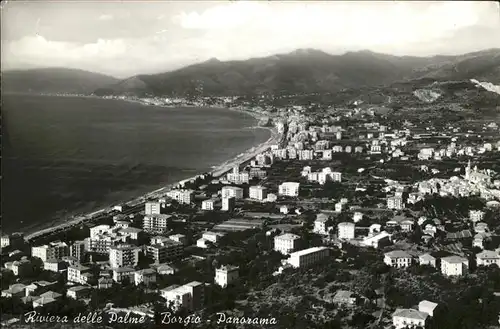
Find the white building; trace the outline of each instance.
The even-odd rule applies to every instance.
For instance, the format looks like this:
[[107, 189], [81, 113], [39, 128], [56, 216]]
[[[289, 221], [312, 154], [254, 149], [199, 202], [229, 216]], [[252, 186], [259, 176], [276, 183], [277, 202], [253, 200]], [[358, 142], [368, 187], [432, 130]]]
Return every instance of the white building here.
[[69, 248], [67, 244], [63, 242], [51, 242], [47, 245], [32, 247], [32, 257], [40, 258], [44, 262], [51, 260], [60, 260], [64, 257], [69, 255]]
[[249, 182], [249, 173], [247, 172], [240, 172], [236, 173], [232, 172], [234, 173], [228, 173], [227, 176], [227, 181], [238, 185], [243, 184], [248, 184]]
[[194, 281], [182, 286], [173, 285], [159, 291], [163, 298], [166, 299], [167, 305], [171, 305], [174, 310], [176, 311], [182, 308], [192, 311], [199, 309], [203, 306], [204, 300], [204, 284], [199, 282]]
[[206, 240], [210, 241], [213, 243], [218, 243], [220, 240], [225, 234], [220, 232], [215, 232], [207, 231], [202, 234], [202, 238]]
[[448, 276], [459, 276], [463, 275], [467, 273], [469, 267], [469, 263], [467, 259], [462, 257], [456, 256], [450, 256], [441, 259], [441, 271], [443, 275]]
[[160, 241], [151, 241], [151, 245], [146, 246], [146, 254], [154, 260], [156, 264], [162, 263], [180, 258], [183, 254], [184, 250], [184, 246], [181, 242], [173, 240], [169, 238], [161, 237]]
[[206, 200], [202, 201], [202, 210], [213, 211], [214, 209], [215, 200], [213, 199], [208, 199], [210, 200]]
[[235, 197], [223, 197], [222, 200], [222, 205], [221, 210], [224, 211], [233, 211], [235, 207], [236, 203], [236, 201]]
[[165, 205], [164, 203], [158, 202], [146, 202], [145, 205], [145, 214], [148, 215], [154, 215], [161, 214], [164, 209]]
[[249, 197], [252, 199], [262, 201], [267, 198], [267, 189], [266, 187], [258, 186], [253, 186], [249, 188]]
[[234, 266], [221, 266], [221, 268], [216, 269], [215, 277], [214, 279], [215, 283], [223, 288], [227, 287], [230, 284], [236, 281], [239, 277], [239, 268]]
[[137, 266], [139, 259], [139, 254], [140, 248], [130, 245], [120, 245], [118, 246], [114, 246], [110, 248], [109, 255], [109, 261], [111, 268], [129, 267], [133, 267]]
[[300, 242], [300, 236], [293, 234], [289, 233], [285, 233], [274, 238], [274, 250], [286, 255], [290, 253], [295, 251], [299, 246]]
[[319, 214], [318, 214], [315, 221], [314, 220], [314, 225], [313, 232], [319, 234], [324, 235], [328, 235], [330, 229], [331, 228], [327, 227], [328, 223], [329, 220], [327, 215], [322, 213], [321, 213]]
[[239, 187], [231, 186], [223, 186], [221, 192], [222, 198], [226, 198], [233, 197], [236, 199], [242, 199], [243, 197], [243, 189]]
[[[391, 238], [391, 236], [388, 232], [384, 231], [381, 232], [372, 234], [372, 235], [367, 237], [362, 240], [361, 245], [367, 247], [379, 248], [383, 243], [389, 243]], [[377, 225], [379, 224], [375, 224], [373, 225]]]
[[82, 284], [87, 284], [89, 279], [92, 277], [90, 274], [91, 269], [88, 267], [80, 265], [72, 265], [67, 268], [67, 278], [68, 282], [72, 282]]
[[384, 263], [388, 265], [389, 266], [400, 268], [404, 268], [409, 267], [412, 263], [412, 256], [407, 253], [404, 251], [399, 250], [395, 250], [384, 254]]
[[436, 258], [429, 254], [424, 254], [419, 256], [419, 265], [428, 265], [434, 267], [436, 267]]
[[474, 222], [479, 222], [483, 220], [485, 213], [484, 211], [478, 210], [470, 210], [469, 213], [469, 219]]
[[118, 283], [122, 282], [125, 280], [127, 280], [133, 283], [135, 270], [132, 268], [125, 267], [121, 267], [119, 268], [115, 268], [112, 270], [113, 274], [113, 280]]
[[419, 311], [427, 314], [432, 317], [434, 316], [434, 312], [438, 305], [439, 304], [435, 303], [425, 300], [424, 300], [419, 303], [418, 308]]
[[353, 215], [353, 222], [356, 223], [362, 220], [363, 218], [363, 213], [359, 212], [355, 212]]
[[396, 309], [392, 316], [393, 320], [393, 324], [396, 329], [399, 329], [411, 327], [420, 327], [425, 328], [427, 320], [429, 316], [427, 313], [422, 312], [412, 309]]
[[150, 232], [163, 233], [167, 231], [168, 231], [168, 224], [172, 216], [171, 215], [163, 214], [158, 214], [154, 215], [148, 215], [144, 216], [143, 223], [143, 227], [144, 231]]
[[400, 197], [395, 196], [387, 198], [387, 208], [389, 209], [393, 209], [400, 210], [405, 208], [405, 205], [403, 199]]
[[194, 191], [193, 190], [183, 189], [174, 189], [168, 192], [167, 191], [167, 196], [174, 200], [175, 200], [181, 204], [189, 204], [192, 202], [193, 198]]
[[299, 191], [300, 183], [296, 182], [285, 182], [280, 185], [279, 186], [279, 195], [292, 197], [296, 197], [299, 195]]
[[347, 222], [343, 222], [338, 224], [338, 238], [342, 240], [349, 240], [354, 239], [355, 235], [355, 224], [353, 223]]
[[324, 259], [329, 256], [329, 249], [326, 247], [315, 247], [307, 249], [291, 253], [289, 258], [287, 259], [287, 263], [291, 265], [292, 267], [297, 268], [302, 268], [307, 267]]
[[484, 250], [476, 255], [476, 260], [477, 266], [488, 266], [492, 264], [494, 264], [500, 267], [500, 258], [499, 254], [494, 251], [486, 250]]

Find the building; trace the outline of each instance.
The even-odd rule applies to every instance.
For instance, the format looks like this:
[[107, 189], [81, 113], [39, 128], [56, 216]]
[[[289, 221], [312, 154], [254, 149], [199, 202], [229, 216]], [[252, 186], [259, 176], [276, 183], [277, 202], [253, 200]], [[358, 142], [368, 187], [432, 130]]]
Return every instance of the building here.
[[60, 260], [64, 257], [69, 255], [69, 248], [67, 244], [63, 242], [57, 241], [59, 242], [51, 242], [47, 245], [32, 247], [32, 256], [39, 258], [44, 262], [51, 260]]
[[171, 215], [163, 214], [157, 214], [155, 215], [148, 215], [144, 216], [143, 223], [143, 227], [144, 231], [148, 232], [163, 233], [168, 231], [168, 222], [170, 221]]
[[267, 189], [266, 187], [258, 186], [253, 186], [249, 188], [249, 195], [250, 199], [252, 199], [262, 201], [266, 199], [267, 197]]
[[421, 301], [418, 306], [418, 310], [421, 312], [426, 313], [431, 317], [435, 316], [434, 315], [434, 312], [438, 305], [437, 303], [429, 302], [431, 301], [423, 300], [425, 301]]
[[167, 191], [167, 196], [172, 199], [177, 201], [178, 203], [183, 204], [190, 204], [193, 200], [194, 191], [193, 190], [185, 189], [174, 189], [168, 192]]
[[222, 200], [222, 206], [221, 210], [224, 211], [233, 211], [235, 207], [236, 203], [236, 201], [235, 197], [223, 197]]
[[82, 284], [87, 284], [89, 279], [93, 276], [89, 275], [91, 274], [91, 269], [88, 267], [80, 265], [73, 265], [68, 267], [67, 272], [67, 278], [68, 282], [72, 282]]
[[129, 267], [133, 267], [137, 266], [139, 259], [139, 253], [140, 249], [136, 246], [130, 245], [125, 244], [125, 245], [114, 246], [110, 248], [109, 257], [109, 261], [111, 268]]
[[18, 247], [24, 244], [24, 234], [20, 232], [16, 232], [8, 235], [2, 235], [0, 239], [1, 243], [0, 242], [0, 247], [3, 248], [10, 246], [14, 248]]
[[477, 266], [488, 266], [494, 264], [500, 267], [500, 258], [499, 254], [494, 251], [486, 250], [484, 250], [476, 255], [476, 260]]
[[146, 246], [146, 251], [147, 255], [153, 259], [156, 265], [158, 264], [177, 259], [183, 256], [184, 251], [184, 247], [183, 243], [173, 240], [169, 238], [163, 238], [161, 242]]
[[156, 282], [157, 276], [157, 272], [153, 269], [142, 269], [144, 270], [135, 271], [134, 274], [134, 282], [136, 286], [142, 283], [143, 284], [147, 286], [151, 284]]
[[285, 233], [274, 238], [274, 250], [286, 255], [298, 249], [300, 242], [300, 236], [293, 234], [289, 233]]
[[190, 311], [198, 310], [203, 306], [204, 302], [204, 294], [205, 284], [198, 282], [194, 281], [182, 286], [174, 285], [170, 286], [161, 290], [160, 291], [161, 296], [166, 300], [167, 304], [172, 306], [173, 310], [177, 311], [181, 308], [184, 308]]
[[411, 327], [415, 328], [416, 327], [420, 327], [425, 328], [427, 320], [429, 316], [427, 313], [422, 312], [412, 309], [396, 309], [392, 316], [393, 320], [393, 324], [396, 329], [399, 329]]
[[69, 264], [62, 260], [51, 259], [53, 260], [49, 260], [43, 263], [43, 269], [47, 271], [56, 272], [56, 273], [61, 272], [67, 269], [68, 265]]
[[66, 297], [67, 296], [68, 297], [76, 300], [84, 298], [89, 296], [90, 292], [90, 288], [85, 286], [74, 286], [67, 289]]
[[419, 265], [427, 265], [431, 266], [435, 268], [437, 264], [436, 262], [436, 258], [429, 254], [424, 254], [419, 256]]
[[289, 258], [287, 259], [287, 263], [291, 265], [292, 267], [296, 268], [300, 268], [307, 267], [324, 259], [329, 256], [329, 249], [326, 247], [315, 247], [307, 249], [291, 253]]
[[181, 243], [184, 245], [188, 244], [187, 243], [187, 239], [185, 235], [181, 234], [173, 234], [175, 235], [170, 235], [169, 238], [174, 241]]
[[156, 270], [158, 274], [163, 275], [172, 275], [176, 273], [177, 271], [177, 270], [174, 266], [167, 264], [160, 264], [156, 266]]
[[145, 215], [155, 215], [162, 214], [165, 210], [165, 203], [159, 202], [146, 202], [145, 205]]
[[357, 300], [353, 292], [349, 291], [342, 290], [338, 290], [332, 300], [333, 303], [338, 305], [351, 306], [355, 305]]
[[448, 276], [458, 276], [465, 275], [467, 272], [469, 267], [469, 263], [467, 259], [462, 257], [456, 256], [448, 256], [450, 257], [445, 257], [441, 259], [441, 271], [443, 275]]
[[113, 276], [113, 281], [114, 281], [118, 283], [125, 281], [129, 281], [133, 283], [135, 270], [133, 268], [125, 267], [122, 267], [118, 268], [114, 268], [112, 278]]
[[228, 173], [227, 176], [227, 181], [228, 181], [237, 185], [244, 184], [248, 184], [249, 182], [249, 173], [247, 172], [241, 172], [234, 170], [237, 168], [234, 168], [232, 173]]
[[244, 193], [243, 189], [239, 187], [231, 186], [223, 186], [221, 190], [221, 194], [222, 198], [226, 198], [233, 197], [236, 199], [243, 199]]
[[384, 263], [389, 266], [400, 268], [404, 268], [409, 267], [412, 263], [412, 256], [410, 255], [404, 251], [399, 250], [395, 250], [384, 254]]
[[70, 249], [69, 256], [74, 257], [78, 262], [82, 262], [84, 261], [85, 253], [85, 241], [81, 240], [83, 241], [75, 241], [72, 245], [71, 243]]
[[15, 283], [17, 284], [10, 285], [8, 290], [2, 290], [1, 297], [8, 297], [6, 298], [13, 297], [24, 297], [25, 295], [26, 287], [25, 285], [20, 283]]
[[354, 239], [355, 235], [355, 224], [353, 223], [347, 222], [343, 222], [338, 224], [338, 238], [342, 240], [349, 240]]
[[285, 182], [280, 185], [279, 186], [279, 195], [283, 196], [296, 197], [300, 194], [299, 193], [300, 183], [296, 182]]
[[397, 196], [387, 197], [387, 208], [390, 209], [401, 210], [405, 208], [405, 204], [404, 203], [403, 198]]
[[377, 233], [367, 237], [362, 240], [361, 245], [367, 247], [379, 248], [383, 245], [387, 245], [390, 244], [391, 240], [391, 236], [388, 232], [384, 231]]
[[215, 199], [209, 199], [207, 200], [202, 201], [202, 207], [201, 205], [202, 210], [210, 211], [214, 211]]
[[328, 235], [331, 228], [327, 226], [329, 221], [329, 219], [327, 215], [323, 213], [319, 213], [321, 214], [317, 214], [314, 224], [313, 232], [319, 234], [324, 235]]
[[107, 289], [111, 288], [113, 284], [113, 280], [109, 278], [108, 278], [103, 277], [98, 280], [98, 289]]
[[88, 251], [97, 253], [102, 254], [109, 254], [110, 247], [115, 246], [135, 240], [139, 237], [139, 233], [141, 230], [129, 227], [123, 227], [119, 225], [112, 227], [108, 225], [100, 225], [90, 228], [90, 237], [85, 239], [86, 247]]
[[23, 276], [27, 275], [31, 273], [33, 269], [32, 265], [30, 261], [24, 257], [21, 260], [12, 262], [8, 262], [4, 264], [5, 268], [6, 268], [12, 271], [15, 276]]
[[474, 222], [479, 222], [483, 220], [485, 213], [484, 211], [478, 210], [470, 210], [469, 213], [469, 219]]
[[221, 266], [221, 268], [216, 269], [215, 278], [214, 280], [216, 284], [222, 287], [223, 288], [227, 287], [228, 285], [236, 281], [239, 277], [239, 268], [234, 266]]

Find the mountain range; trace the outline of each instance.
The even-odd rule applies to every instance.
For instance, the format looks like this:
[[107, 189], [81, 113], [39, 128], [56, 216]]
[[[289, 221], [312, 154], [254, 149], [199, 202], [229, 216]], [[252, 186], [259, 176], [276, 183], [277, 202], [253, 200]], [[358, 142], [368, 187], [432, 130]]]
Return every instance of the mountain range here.
[[368, 51], [348, 52], [342, 55], [332, 55], [316, 49], [300, 49], [290, 53], [238, 61], [221, 61], [214, 59], [169, 72], [149, 75], [138, 75], [121, 80], [105, 75], [70, 69], [40, 69], [20, 71], [7, 71], [2, 74], [2, 86], [7, 91], [30, 92], [67, 92], [94, 93], [98, 95], [146, 95], [163, 96], [210, 95], [219, 96], [259, 94], [333, 92], [346, 89], [382, 86], [415, 80], [436, 81], [456, 81], [474, 79], [500, 85], [500, 49], [494, 49], [454, 56], [415, 57], [409, 56], [395, 56]]

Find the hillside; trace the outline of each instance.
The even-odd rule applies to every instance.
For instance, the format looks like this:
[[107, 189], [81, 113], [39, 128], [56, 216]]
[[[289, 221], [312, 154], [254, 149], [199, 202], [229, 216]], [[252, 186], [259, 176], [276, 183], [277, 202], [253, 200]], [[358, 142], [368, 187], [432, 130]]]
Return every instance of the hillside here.
[[89, 93], [98, 88], [118, 83], [120, 80], [113, 77], [97, 73], [74, 69], [60, 68], [45, 68], [41, 69], [15, 70], [2, 72], [1, 77], [2, 87], [2, 91], [8, 92], [27, 93]]
[[214, 59], [170, 72], [151, 75], [139, 75], [97, 91], [96, 94], [203, 95], [238, 95], [272, 93], [295, 93], [334, 92], [349, 88], [359, 88], [389, 85], [396, 82], [417, 79], [428, 79], [432, 81], [439, 81], [473, 79], [495, 83], [500, 79], [500, 49], [496, 49], [456, 56], [415, 57], [407, 56], [400, 57], [367, 51], [351, 52], [341, 55], [331, 55], [321, 51], [312, 49], [301, 49], [290, 53], [241, 61], [232, 61], [224, 62]]

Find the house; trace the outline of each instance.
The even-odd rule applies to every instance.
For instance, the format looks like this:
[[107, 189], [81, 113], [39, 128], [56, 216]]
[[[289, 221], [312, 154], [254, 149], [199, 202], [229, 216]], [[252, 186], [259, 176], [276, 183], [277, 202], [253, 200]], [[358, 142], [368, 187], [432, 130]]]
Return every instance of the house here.
[[411, 327], [420, 327], [425, 328], [427, 320], [429, 316], [428, 314], [423, 312], [412, 309], [396, 309], [392, 316], [393, 320], [393, 324], [396, 329]]
[[83, 286], [75, 286], [67, 289], [67, 294], [66, 292], [67, 297], [72, 298], [77, 300], [83, 298], [88, 297], [90, 292], [90, 291], [89, 287]]
[[62, 295], [58, 293], [51, 291], [49, 291], [45, 293], [40, 295], [39, 298], [34, 301], [33, 302], [33, 308], [42, 307], [42, 306], [56, 302]]
[[221, 268], [216, 269], [215, 277], [214, 279], [215, 283], [223, 288], [227, 287], [230, 284], [234, 282], [238, 279], [239, 275], [239, 267], [233, 266], [221, 266]]
[[448, 276], [459, 276], [463, 275], [467, 273], [469, 267], [469, 263], [467, 259], [462, 257], [456, 256], [448, 256], [450, 257], [445, 257], [441, 259], [441, 271], [443, 275]]
[[113, 271], [113, 280], [118, 283], [121, 282], [125, 280], [130, 280], [130, 281], [134, 280], [134, 274], [135, 270], [132, 268], [125, 267], [122, 267], [118, 268], [114, 268]]
[[500, 267], [500, 255], [493, 251], [488, 250], [484, 250], [476, 255], [476, 260], [477, 266], [488, 266], [494, 264]]
[[394, 218], [386, 222], [386, 226], [391, 227], [400, 227], [402, 231], [406, 232], [410, 232], [413, 231], [414, 225], [414, 221], [409, 219], [402, 216], [395, 216]]
[[25, 295], [26, 286], [24, 284], [18, 283], [9, 286], [9, 289], [5, 290], [2, 291], [1, 296], [4, 297], [24, 297]]
[[391, 235], [387, 232], [385, 231], [380, 232], [380, 233], [370, 236], [367, 237], [362, 240], [361, 245], [367, 247], [379, 248], [383, 245], [387, 245], [390, 244], [391, 239]]
[[139, 270], [135, 272], [134, 273], [134, 281], [136, 286], [142, 283], [147, 286], [151, 284], [156, 282], [157, 276], [157, 272], [153, 269], [142, 269], [144, 270]]
[[89, 276], [83, 274], [90, 274], [91, 268], [85, 266], [79, 265], [75, 265], [73, 266], [68, 267], [67, 272], [67, 278], [68, 282], [73, 282], [83, 284], [87, 284], [89, 277]]
[[388, 265], [389, 266], [400, 268], [405, 268], [410, 266], [412, 262], [412, 256], [405, 252], [405, 251], [400, 250], [396, 250], [384, 254], [384, 263]]
[[439, 304], [424, 300], [420, 302], [418, 306], [418, 309], [420, 312], [427, 313], [431, 318], [432, 316], [433, 318], [435, 309], [439, 306], [437, 305]]
[[338, 290], [332, 300], [332, 302], [338, 305], [352, 306], [356, 304], [357, 299], [353, 292], [349, 291], [342, 290]]
[[419, 265], [428, 265], [434, 267], [436, 267], [436, 258], [431, 255], [427, 253], [419, 256]]
[[189, 283], [182, 286], [174, 285], [168, 287], [161, 290], [160, 291], [161, 296], [166, 300], [167, 304], [171, 303], [174, 310], [179, 310], [180, 308], [184, 308], [191, 311], [196, 310], [202, 307], [204, 303], [204, 294], [205, 284], [198, 282], [194, 281]]
[[175, 274], [176, 271], [177, 273], [177, 269], [171, 265], [165, 264], [159, 264], [156, 268], [157, 273], [161, 275], [170, 275]]

